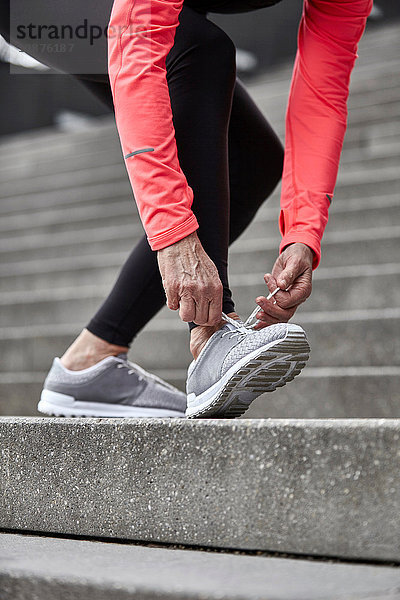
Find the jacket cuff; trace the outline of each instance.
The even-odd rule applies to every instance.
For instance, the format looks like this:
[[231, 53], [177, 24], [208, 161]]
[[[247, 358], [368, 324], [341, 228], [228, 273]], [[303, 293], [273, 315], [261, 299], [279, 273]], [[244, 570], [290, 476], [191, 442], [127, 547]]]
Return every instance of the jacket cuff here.
[[198, 229], [199, 225], [195, 215], [193, 213], [189, 218], [182, 223], [165, 232], [152, 237], [148, 237], [148, 241], [152, 250], [156, 251], [169, 246], [189, 235]]

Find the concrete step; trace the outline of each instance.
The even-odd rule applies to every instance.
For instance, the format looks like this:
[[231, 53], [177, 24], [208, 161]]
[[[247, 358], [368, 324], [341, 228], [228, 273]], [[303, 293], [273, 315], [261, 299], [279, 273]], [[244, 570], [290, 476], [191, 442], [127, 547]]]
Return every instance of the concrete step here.
[[[117, 240], [125, 244], [124, 239], [133, 246], [135, 240], [142, 236], [144, 232], [136, 211], [130, 201], [103, 207], [99, 212], [98, 207], [76, 207], [71, 216], [71, 210], [46, 211], [42, 222], [40, 212], [33, 215], [26, 214], [3, 217], [0, 229], [4, 229], [0, 239], [0, 253], [6, 261], [10, 253], [26, 251], [32, 260], [37, 252], [44, 257], [42, 250], [54, 249], [58, 246], [63, 248], [71, 246], [74, 248], [82, 243], [87, 244], [101, 240]], [[330, 218], [327, 231], [331, 232], [363, 228], [365, 229], [400, 225], [400, 202], [397, 196], [389, 195], [378, 198], [356, 199], [351, 201], [335, 200], [330, 212]], [[264, 237], [276, 239], [278, 231], [279, 203], [278, 192], [262, 206], [251, 225], [241, 239], [247, 239]], [[34, 226], [28, 226], [31, 220]]]
[[0, 497], [0, 528], [8, 530], [51, 533], [246, 550], [257, 550], [354, 559], [399, 561], [400, 487], [398, 478], [400, 425], [398, 420], [215, 420], [193, 421], [182, 419], [167, 420], [7, 418], [0, 419], [1, 459], [0, 467], [3, 492]]
[[[2, 185], [1, 197], [26, 193], [25, 189], [31, 192], [55, 190], [63, 186], [69, 187], [77, 183], [84, 185], [121, 177], [127, 177], [118, 138], [115, 133], [115, 141], [110, 137], [115, 128], [110, 124], [110, 132], [102, 142], [101, 146], [107, 145], [109, 151], [105, 152], [99, 148], [100, 144], [95, 140], [90, 151], [83, 153], [75, 155], [67, 155], [61, 159], [57, 156], [49, 156], [49, 160], [36, 162], [28, 162], [23, 158], [17, 156], [12, 164], [6, 167], [0, 160], [0, 181]], [[369, 106], [382, 106], [382, 111], [386, 113], [386, 106], [388, 102], [395, 103], [400, 100], [400, 85], [376, 90], [377, 82], [373, 80], [374, 86], [370, 93], [365, 90], [358, 97], [351, 93], [349, 102], [350, 118], [349, 123], [351, 127], [356, 124], [353, 119], [353, 113]], [[270, 91], [261, 96], [256, 96], [255, 101], [263, 106], [269, 117], [281, 130], [284, 111], [282, 107], [287, 101], [287, 90], [277, 95]], [[346, 155], [343, 155], [341, 163], [346, 165]], [[34, 156], [36, 161], [42, 157]], [[370, 125], [369, 119], [366, 124]]]
[[367, 123], [356, 125], [352, 125], [347, 129], [343, 147], [345, 153], [347, 149], [355, 149], [353, 148], [368, 149], [377, 146], [399, 141], [398, 139], [400, 128], [400, 122], [397, 120], [393, 120], [392, 122], [376, 124]]
[[[104, 227], [97, 230], [87, 230], [83, 235], [82, 231], [75, 234], [68, 232], [61, 234], [50, 234], [42, 239], [38, 247], [34, 242], [41, 240], [40, 236], [22, 238], [13, 243], [17, 247], [13, 248], [11, 243], [9, 248], [6, 243], [0, 250], [1, 260], [8, 263], [19, 262], [49, 258], [68, 258], [73, 259], [78, 256], [98, 254], [107, 254], [111, 252], [129, 252], [144, 234], [138, 223], [133, 221], [122, 226]], [[28, 248], [22, 246], [26, 239]], [[103, 235], [99, 236], [100, 231]]]
[[[385, 122], [398, 118], [399, 114], [400, 84], [396, 84], [385, 86], [381, 89], [367, 90], [362, 85], [357, 93], [350, 92], [348, 105], [349, 113], [349, 126], [373, 121], [378, 123]], [[254, 98], [257, 104], [276, 126], [284, 121], [286, 112], [286, 107], [288, 100], [289, 85], [280, 93], [270, 94], [266, 91]], [[374, 85], [379, 87], [379, 81], [374, 80]]]
[[[23, 251], [33, 258], [36, 256], [42, 256], [49, 253], [54, 256], [57, 256], [57, 252], [62, 256], [67, 254], [66, 248], [80, 247], [91, 243], [106, 242], [115, 243], [115, 250], [119, 249], [118, 243], [122, 243], [122, 248], [126, 247], [126, 243], [133, 245], [143, 234], [143, 228], [133, 214], [127, 223], [127, 218], [121, 223], [109, 223], [108, 225], [104, 222], [99, 226], [94, 228], [69, 231], [60, 231], [44, 233], [40, 232], [29, 233], [24, 236], [6, 235], [0, 239], [0, 255], [6, 260], [13, 257], [16, 252], [19, 256]], [[62, 248], [58, 252], [57, 247]]]
[[400, 569], [390, 566], [367, 565], [226, 553], [131, 545], [92, 541], [5, 533], [0, 535], [0, 548], [5, 560], [0, 569], [4, 600], [24, 600], [34, 594], [44, 600], [81, 600], [121, 600], [143, 598], [165, 600], [259, 600], [266, 597], [278, 600], [320, 600], [322, 588], [325, 600], [343, 600], [351, 597], [360, 600], [374, 598], [394, 599], [392, 591], [398, 588], [400, 581]]
[[[366, 229], [373, 229], [387, 226], [391, 227], [400, 224], [400, 200], [397, 194], [374, 198], [365, 198], [349, 200], [334, 199], [329, 212], [329, 222], [327, 228], [327, 233], [339, 231]], [[277, 193], [274, 197], [265, 202], [249, 227], [240, 239], [246, 239], [275, 236], [278, 228], [279, 207]]]
[[[364, 265], [367, 258], [377, 264], [396, 261], [399, 235], [396, 227], [390, 228], [383, 227], [378, 229], [358, 230], [326, 233], [322, 246], [322, 257], [323, 265], [327, 267], [338, 267], [343, 264]], [[276, 259], [276, 252], [280, 239], [277, 234], [276, 237], [267, 239], [260, 238], [256, 239], [239, 240], [232, 245], [230, 263], [235, 265], [235, 274], [254, 273], [255, 264], [259, 273], [270, 271]]]
[[[344, 148], [361, 146], [367, 142], [369, 146], [385, 140], [389, 138], [398, 139], [398, 135], [395, 132], [398, 127], [399, 116], [396, 112], [396, 108], [392, 106], [393, 116], [386, 119], [387, 113], [379, 113], [379, 106], [374, 108], [375, 114], [375, 118], [367, 118], [367, 115], [360, 119], [353, 114], [357, 113], [357, 109], [349, 113], [348, 126], [344, 143]], [[261, 102], [256, 102], [264, 113], [274, 128], [281, 140], [284, 140], [285, 134], [285, 113], [283, 109], [274, 108], [275, 112], [281, 110], [272, 115], [271, 109]], [[394, 130], [390, 134], [389, 131], [393, 126]]]
[[[90, 152], [84, 152], [78, 147], [75, 154], [68, 155], [63, 159], [50, 155], [46, 157], [42, 155], [30, 157], [28, 162], [25, 156], [17, 155], [11, 163], [6, 165], [2, 158], [0, 161], [0, 182], [9, 182], [21, 179], [36, 178], [48, 176], [56, 173], [60, 174], [70, 172], [70, 173], [95, 167], [118, 165], [123, 164], [122, 150], [118, 144], [118, 140], [114, 125], [110, 117], [110, 139], [107, 139], [106, 149], [99, 147], [95, 148]], [[101, 141], [101, 147], [105, 143]], [[115, 140], [111, 137], [114, 134]]]
[[98, 203], [100, 211], [102, 203], [109, 205], [113, 202], [119, 202], [124, 199], [133, 197], [129, 182], [125, 180], [118, 180], [106, 183], [72, 187], [67, 189], [61, 189], [56, 192], [45, 192], [28, 194], [17, 196], [12, 196], [2, 199], [0, 205], [0, 215], [14, 214], [26, 210], [34, 212], [59, 206], [69, 206]]
[[[28, 157], [20, 154], [12, 158], [10, 164], [5, 164], [4, 158], [0, 158], [0, 182], [7, 185], [10, 193], [14, 193], [14, 185], [17, 189], [27, 181], [33, 180], [33, 185], [38, 186], [43, 178], [54, 187], [56, 181], [61, 182], [65, 179], [64, 174], [73, 173], [74, 177], [66, 184], [70, 185], [75, 177], [82, 178], [88, 178], [90, 171], [93, 178], [103, 166], [108, 170], [122, 173], [122, 177], [126, 176], [124, 169], [122, 155], [114, 123], [110, 121], [110, 133], [108, 137], [99, 141], [94, 141], [90, 151], [83, 152], [78, 145], [74, 154], [67, 150], [65, 157], [53, 156], [50, 152], [47, 156], [36, 152]], [[367, 129], [371, 134], [371, 143], [384, 142], [393, 137], [398, 138], [396, 131], [399, 125], [396, 121], [374, 125], [369, 122], [358, 124], [352, 122], [352, 114], [350, 111], [350, 121], [345, 140], [345, 148], [355, 139], [357, 140], [364, 135]], [[271, 102], [280, 104], [287, 102], [278, 96], [279, 103], [272, 91], [265, 91], [265, 96]], [[280, 134], [284, 135], [283, 111], [278, 122], [273, 122]], [[370, 84], [375, 94], [377, 82], [373, 79]], [[345, 153], [342, 158], [342, 163], [346, 165], [347, 159]], [[387, 88], [389, 94], [395, 94], [391, 87]], [[106, 151], [101, 149], [104, 145], [108, 146]], [[253, 88], [249, 86], [250, 94]], [[259, 102], [256, 94], [255, 101]], [[361, 95], [366, 95], [364, 90]], [[386, 93], [385, 90], [379, 93]], [[99, 176], [103, 177], [100, 171]]]
[[[327, 268], [321, 267], [316, 271], [313, 282], [313, 293], [304, 306], [304, 310], [311, 313], [315, 311], [341, 311], [355, 309], [382, 309], [400, 305], [400, 265], [396, 263], [381, 265], [348, 266]], [[257, 296], [268, 294], [262, 273], [247, 273], [231, 276], [230, 281], [236, 306], [240, 314], [244, 315], [251, 310], [254, 301]], [[17, 293], [10, 297], [10, 305], [14, 299], [18, 299]]]
[[128, 218], [132, 222], [139, 219], [135, 203], [132, 198], [126, 198], [116, 202], [103, 205], [100, 210], [97, 204], [86, 203], [82, 206], [74, 206], [73, 210], [62, 206], [30, 212], [25, 211], [3, 216], [0, 225], [2, 235], [24, 235], [36, 232], [48, 233], [93, 228], [108, 223], [113, 224], [126, 224]]
[[[362, 367], [344, 366], [346, 367], [307, 367], [297, 379], [295, 385], [288, 385], [275, 391], [261, 396], [254, 401], [250, 408], [241, 418], [311, 419], [338, 418], [393, 418], [400, 419], [400, 392], [398, 384], [400, 373], [400, 366]], [[38, 416], [37, 406], [47, 372], [42, 372], [9, 372], [0, 374], [0, 416]], [[160, 369], [152, 368], [152, 372], [184, 391], [187, 374], [187, 369]]]
[[[0, 256], [4, 263], [9, 262], [12, 271], [12, 263], [30, 262], [38, 259], [57, 258], [64, 258], [97, 254], [108, 254], [112, 252], [129, 252], [143, 235], [141, 227], [133, 222], [122, 226], [112, 226], [72, 233], [66, 232], [45, 235], [42, 240], [40, 235], [27, 236], [20, 239], [6, 240], [0, 246]], [[323, 244], [327, 256], [324, 256], [324, 263], [328, 266], [351, 262], [366, 262], [365, 247], [358, 242], [368, 242], [375, 245], [370, 250], [370, 257], [378, 262], [382, 259], [392, 261], [400, 233], [400, 225], [373, 227], [353, 230], [333, 231], [328, 230], [324, 237]], [[251, 231], [232, 245], [231, 252], [231, 267], [240, 272], [254, 270], [254, 265], [267, 265], [266, 259], [275, 260], [280, 238], [277, 224], [271, 223], [269, 228], [258, 224], [261, 236], [254, 238]], [[388, 247], [388, 252], [381, 258], [379, 247]]]
[[[121, 154], [111, 153], [108, 164], [98, 164], [96, 155], [93, 159], [93, 163], [86, 168], [81, 165], [77, 169], [75, 157], [63, 160], [63, 167], [60, 172], [57, 162], [47, 164], [48, 172], [43, 174], [25, 172], [22, 166], [21, 171], [15, 170], [13, 179], [8, 174], [8, 180], [0, 173], [1, 188], [0, 193], [0, 199], [10, 197], [43, 192], [47, 193], [79, 186], [95, 185], [103, 182], [127, 180], [127, 174]], [[341, 162], [341, 171], [350, 171], [358, 164], [360, 169], [374, 167], [375, 160], [375, 170], [379, 167], [395, 166], [399, 164], [400, 143], [395, 145], [391, 144], [388, 149], [382, 144], [380, 151], [376, 151], [369, 156], [364, 154], [344, 153]], [[399, 98], [396, 102], [400, 99], [400, 85], [399, 88]]]
[[[308, 312], [301, 308], [293, 321], [303, 326], [307, 333], [312, 349], [309, 367], [318, 367], [365, 366], [378, 367], [390, 365], [397, 367], [400, 363], [400, 308], [374, 309], [316, 312]], [[83, 319], [79, 323], [75, 321], [70, 324], [50, 324], [3, 327], [0, 331], [0, 350], [2, 358], [2, 370], [6, 372], [42, 372], [48, 370], [53, 357], [61, 355], [86, 323]], [[188, 341], [188, 327], [177, 317], [173, 319], [160, 316], [152, 321], [137, 337], [130, 353], [131, 358], [148, 370], [171, 369], [186, 369], [191, 359]], [[87, 321], [92, 316], [92, 312], [88, 310]]]
[[90, 153], [97, 146], [97, 151], [100, 143], [107, 144], [112, 141], [116, 152], [118, 147], [118, 138], [114, 118], [110, 115], [94, 118], [92, 124], [79, 131], [65, 132], [54, 127], [44, 128], [39, 131], [34, 130], [4, 137], [0, 141], [0, 162], [2, 167], [7, 167], [17, 160], [21, 162], [28, 162], [45, 160], [48, 156], [55, 158], [65, 158], [77, 154]]
[[[315, 277], [313, 293], [305, 306], [307, 312], [320, 311], [333, 311], [355, 309], [382, 309], [400, 306], [400, 281], [400, 266], [397, 262], [380, 265], [369, 265], [320, 268]], [[55, 287], [47, 289], [7, 291], [3, 292], [0, 299], [0, 327], [5, 327], [14, 322], [20, 326], [58, 323], [85, 322], [108, 295], [114, 278], [102, 285], [92, 274], [92, 284], [82, 281], [82, 285], [72, 285], [68, 287]], [[251, 311], [256, 296], [268, 294], [263, 278], [263, 272], [245, 273], [231, 276], [230, 281], [237, 309], [242, 316]], [[177, 314], [172, 311], [166, 311], [165, 318], [175, 319]]]
[[[136, 206], [132, 198], [127, 198], [102, 205], [100, 209], [96, 203], [86, 203], [82, 206], [76, 205], [72, 209], [59, 206], [53, 208], [33, 211], [26, 210], [3, 216], [0, 222], [0, 231], [2, 235], [2, 239], [11, 238], [18, 240], [25, 236], [40, 234], [40, 241], [46, 234], [72, 232], [109, 226], [121, 226], [131, 222], [136, 228], [140, 222]], [[355, 197], [344, 200], [335, 196], [330, 211], [329, 229], [345, 229], [357, 228], [361, 225], [365, 227], [396, 224], [399, 218], [399, 211], [400, 201], [397, 193], [385, 195], [380, 194], [375, 197]], [[279, 211], [280, 185], [272, 195], [260, 208], [252, 224], [251, 236], [256, 234], [254, 227], [258, 227], [265, 233], [265, 226], [271, 227], [276, 232]], [[41, 243], [37, 240], [32, 243], [37, 246]]]
[[[92, 241], [82, 239], [79, 247], [58, 246], [34, 250], [40, 256], [36, 259], [30, 251], [18, 253], [23, 256], [19, 261], [17, 253], [8, 253], [8, 258], [14, 258], [12, 262], [0, 264], [0, 284], [3, 291], [18, 289], [39, 289], [61, 286], [65, 287], [81, 282], [86, 285], [92, 282], [108, 285], [114, 279], [134, 244], [133, 238], [103, 241], [92, 234]], [[374, 264], [383, 264], [390, 260], [394, 263], [398, 260], [395, 255], [399, 236], [399, 226], [367, 228], [352, 230], [330, 231], [331, 224], [339, 215], [332, 212], [332, 219], [323, 240], [323, 266], [329, 267], [352, 264], [365, 265], [368, 259]], [[274, 218], [275, 224], [271, 221], [270, 227], [274, 234], [267, 238], [264, 232], [267, 227], [261, 220], [250, 227], [247, 233], [232, 246], [230, 254], [230, 268], [232, 273], [239, 274], [262, 273], [272, 268], [280, 239], [276, 223], [277, 213], [274, 208], [270, 214], [265, 213], [266, 218]], [[356, 221], [357, 211], [349, 211], [349, 222]], [[75, 252], [72, 261], [65, 253], [67, 249], [69, 253]], [[117, 252], [116, 244], [122, 245], [125, 249]], [[339, 223], [343, 224], [343, 219], [339, 218]], [[344, 219], [346, 213], [342, 213]], [[106, 253], [107, 248], [111, 249]]]
[[[327, 267], [335, 267], [345, 264], [364, 265], [367, 257], [376, 264], [396, 261], [400, 230], [396, 227], [383, 227], [339, 232], [327, 232], [324, 237], [322, 248], [322, 257], [323, 265]], [[231, 271], [237, 273], [245, 273], [254, 272], [255, 265], [262, 271], [272, 269], [276, 256], [276, 249], [280, 239], [278, 235], [274, 238], [267, 239], [261, 238], [255, 239], [239, 240], [232, 246], [230, 259]]]
[[81, 169], [60, 174], [57, 170], [52, 174], [37, 177], [19, 178], [7, 182], [3, 182], [1, 186], [0, 199], [8, 197], [41, 192], [54, 192], [78, 186], [95, 185], [112, 181], [128, 181], [127, 172], [121, 156], [121, 160], [116, 164], [112, 164], [96, 166], [86, 169]]
[[[132, 193], [128, 179], [125, 175], [122, 179], [118, 177], [111, 181], [99, 183], [89, 183], [85, 185], [75, 185], [74, 178], [70, 178], [71, 187], [51, 191], [45, 190], [41, 192], [31, 192], [28, 187], [25, 194], [12, 193], [0, 201], [0, 215], [10, 215], [23, 210], [28, 210], [34, 212], [45, 209], [85, 204], [99, 202], [99, 209], [103, 203], [108, 204], [121, 201], [121, 199], [132, 198]], [[348, 170], [341, 172], [336, 188], [335, 195], [345, 198], [358, 197], [362, 194], [368, 197], [380, 194], [394, 194], [397, 181], [398, 169], [396, 165], [388, 164], [387, 166], [368, 170], [367, 172], [359, 165]]]
[[[296, 385], [288, 385], [271, 394], [265, 394], [256, 399], [245, 414], [243, 418], [289, 418], [293, 419], [332, 418], [395, 418], [400, 419], [400, 392], [399, 387], [400, 367], [381, 366], [377, 367], [347, 367], [307, 367], [296, 381]], [[36, 414], [36, 402], [32, 402], [32, 415]], [[35, 400], [39, 397], [40, 389], [35, 396]]]
[[[132, 219], [124, 224], [112, 224], [74, 231], [52, 232], [43, 235], [39, 232], [34, 232], [25, 236], [5, 236], [0, 245], [0, 252], [3, 263], [47, 258], [50, 254], [52, 258], [98, 253], [129, 251], [143, 234], [143, 228], [133, 214]], [[369, 218], [367, 209], [358, 221], [358, 227], [362, 225], [363, 229], [347, 230], [356, 224], [357, 219], [348, 218], [348, 227], [344, 228], [342, 224], [346, 221], [344, 202], [337, 210], [342, 214], [341, 218], [337, 217], [338, 227], [343, 231], [331, 231], [335, 226], [335, 218], [333, 224], [329, 223], [323, 244], [342, 243], [343, 239], [351, 243], [352, 239], [377, 241], [383, 238], [398, 237], [398, 226], [394, 223], [398, 213], [394, 205], [388, 212], [374, 208], [375, 213]], [[277, 225], [278, 210], [271, 212], [266, 205], [265, 221], [262, 212], [253, 224], [254, 230], [250, 228], [246, 237], [252, 236], [250, 240], [241, 239], [232, 246], [232, 254], [239, 252], [271, 249], [275, 250], [279, 241], [279, 233]], [[386, 197], [393, 197], [392, 190], [388, 190]], [[386, 223], [391, 226], [375, 227], [381, 223]], [[394, 221], [390, 221], [391, 210], [394, 215]], [[388, 203], [393, 203], [391, 198]]]
[[[378, 88], [384, 89], [398, 86], [398, 79], [396, 76], [400, 66], [397, 49], [399, 44], [397, 39], [396, 49], [393, 52], [393, 45], [391, 50], [392, 56], [383, 62], [377, 54], [375, 65], [371, 65], [360, 56], [352, 73], [350, 89], [350, 94], [361, 94], [367, 91], [374, 91]], [[253, 96], [258, 99], [281, 96], [289, 89], [293, 66], [293, 62], [288, 62], [287, 64], [281, 65], [276, 69], [271, 70], [261, 74], [252, 80], [250, 84]], [[373, 85], [376, 80], [379, 85]]]
[[[109, 291], [118, 274], [123, 262], [127, 257], [127, 253], [116, 254], [119, 259], [120, 257], [121, 263], [114, 259], [115, 266], [102, 265], [99, 259], [95, 265], [85, 268], [80, 265], [75, 266], [75, 258], [72, 264], [71, 261], [62, 259], [58, 262], [61, 268], [52, 270], [53, 262], [49, 263], [41, 260], [31, 262], [29, 266], [37, 267], [40, 270], [29, 273], [29, 269], [25, 264], [24, 274], [19, 274], [12, 273], [12, 266], [17, 265], [24, 269], [24, 263], [12, 263], [8, 264], [9, 274], [0, 277], [0, 292], [13, 292], [19, 290], [23, 292], [31, 290], [33, 292], [37, 290], [51, 290], [59, 288], [77, 287], [84, 286], [99, 286], [104, 289]], [[46, 265], [50, 266], [50, 270], [46, 272]], [[91, 258], [100, 258], [95, 256]]]

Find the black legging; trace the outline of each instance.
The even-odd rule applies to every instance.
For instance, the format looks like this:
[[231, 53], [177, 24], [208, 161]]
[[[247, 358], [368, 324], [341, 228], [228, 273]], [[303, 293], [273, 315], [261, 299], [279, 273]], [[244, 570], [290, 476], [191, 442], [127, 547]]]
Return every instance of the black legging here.
[[[223, 312], [228, 313], [235, 309], [228, 281], [227, 264], [228, 244], [236, 240], [249, 224], [264, 201], [272, 192], [281, 178], [283, 163], [283, 148], [277, 136], [236, 75], [234, 44], [225, 32], [207, 18], [206, 6], [214, 12], [240, 12], [271, 4], [269, 0], [236, 1], [234, 9], [227, 7], [232, 0], [214, 0], [217, 10], [205, 0], [186, 0], [180, 15], [173, 46], [166, 61], [168, 83], [180, 165], [194, 193], [193, 210], [199, 222], [198, 235], [205, 250], [217, 267], [223, 286]], [[151, 251], [145, 235], [132, 251], [123, 267], [111, 292], [87, 326], [89, 331], [108, 342], [129, 347], [135, 336], [164, 305], [166, 300], [158, 267], [156, 252]], [[107, 77], [102, 81], [87, 80], [80, 75], [79, 79], [112, 108], [112, 99]]]

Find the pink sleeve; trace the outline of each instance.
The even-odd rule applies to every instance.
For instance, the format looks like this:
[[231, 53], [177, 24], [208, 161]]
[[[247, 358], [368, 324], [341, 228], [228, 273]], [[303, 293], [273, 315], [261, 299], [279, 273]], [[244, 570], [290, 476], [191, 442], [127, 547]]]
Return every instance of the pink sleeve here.
[[314, 268], [319, 265], [321, 254], [321, 239], [328, 220], [328, 209], [333, 195], [347, 122], [347, 100], [349, 92], [350, 75], [357, 57], [357, 47], [364, 30], [367, 18], [372, 8], [372, 0], [304, 0], [304, 7], [298, 35], [298, 49], [294, 67], [286, 117], [286, 137], [281, 199], [280, 228], [282, 239], [280, 251], [292, 242], [303, 242], [315, 251]]
[[142, 222], [152, 249], [157, 251], [187, 236], [199, 227], [192, 209], [193, 193], [179, 165], [169, 92], [166, 77], [166, 57], [173, 44], [183, 0], [114, 0], [108, 31], [108, 67], [118, 131], [129, 177]]

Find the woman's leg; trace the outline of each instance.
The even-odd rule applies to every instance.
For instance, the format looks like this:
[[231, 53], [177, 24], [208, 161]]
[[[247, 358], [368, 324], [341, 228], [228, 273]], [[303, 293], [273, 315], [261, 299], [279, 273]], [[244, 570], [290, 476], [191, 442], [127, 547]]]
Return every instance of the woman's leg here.
[[[167, 74], [180, 163], [194, 191], [195, 198], [193, 208], [200, 225], [199, 236], [205, 249], [216, 265], [224, 286], [224, 310], [229, 313], [234, 310], [227, 278], [227, 254], [229, 231], [229, 205], [228, 130], [232, 97], [235, 81], [235, 49], [232, 42], [224, 32], [197, 12], [185, 7], [182, 11], [174, 45], [167, 59]], [[123, 268], [116, 284], [110, 295], [88, 325], [88, 330], [95, 335], [116, 344], [128, 346], [134, 336], [153, 315], [163, 306], [165, 299], [155, 253], [150, 250], [144, 238], [134, 250]]]

